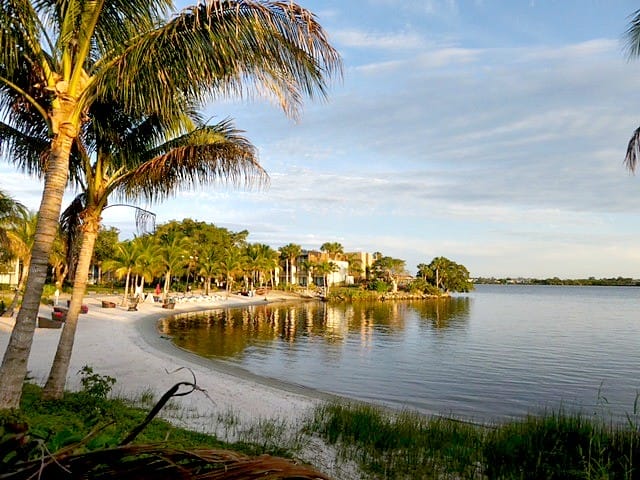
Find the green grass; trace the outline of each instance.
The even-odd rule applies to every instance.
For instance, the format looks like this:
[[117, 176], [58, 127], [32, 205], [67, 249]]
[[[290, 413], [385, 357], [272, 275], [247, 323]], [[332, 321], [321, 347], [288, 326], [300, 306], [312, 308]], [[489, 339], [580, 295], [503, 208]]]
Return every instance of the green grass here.
[[640, 435], [637, 425], [606, 425], [599, 419], [594, 420], [575, 414], [551, 413], [490, 427], [480, 426], [443, 418], [430, 418], [417, 413], [403, 412], [399, 414], [362, 404], [333, 404], [319, 407], [306, 428], [337, 447], [342, 460], [356, 461], [371, 478], [408, 479], [455, 478], [464, 479], [640, 479]]
[[[213, 435], [188, 430], [158, 418], [154, 419], [133, 443], [162, 443], [178, 449], [217, 448], [232, 450], [251, 455], [267, 454], [290, 457], [297, 455], [317, 437], [335, 448], [336, 465], [356, 464], [363, 473], [363, 478], [378, 479], [603, 479], [640, 480], [640, 431], [632, 416], [626, 425], [607, 424], [600, 418], [594, 419], [564, 412], [554, 412], [488, 427], [440, 417], [429, 417], [413, 412], [396, 412], [363, 404], [332, 403], [320, 405], [303, 425], [292, 425], [285, 419], [259, 420], [247, 427], [235, 412], [215, 412], [208, 421], [209, 427], [235, 440], [229, 443]], [[159, 395], [147, 389], [131, 400], [107, 398], [103, 387], [108, 379], [92, 372], [85, 372], [85, 392], [66, 393], [61, 401], [42, 401], [40, 387], [25, 383], [20, 411], [0, 413], [0, 475], [5, 461], [10, 462], [16, 455], [4, 442], [18, 426], [26, 425], [32, 441], [26, 456], [37, 459], [44, 449], [54, 452], [71, 445], [79, 452], [115, 446], [144, 419]], [[167, 412], [177, 422], [188, 419], [191, 412], [179, 410], [179, 405]]]

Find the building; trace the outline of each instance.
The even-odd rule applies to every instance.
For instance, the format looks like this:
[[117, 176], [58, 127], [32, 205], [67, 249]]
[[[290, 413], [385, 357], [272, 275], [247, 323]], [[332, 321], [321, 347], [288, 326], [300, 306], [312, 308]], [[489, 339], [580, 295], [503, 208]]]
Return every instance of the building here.
[[19, 259], [14, 259], [6, 263], [0, 263], [0, 284], [7, 285], [10, 287], [16, 287], [18, 284], [20, 276], [21, 265]]

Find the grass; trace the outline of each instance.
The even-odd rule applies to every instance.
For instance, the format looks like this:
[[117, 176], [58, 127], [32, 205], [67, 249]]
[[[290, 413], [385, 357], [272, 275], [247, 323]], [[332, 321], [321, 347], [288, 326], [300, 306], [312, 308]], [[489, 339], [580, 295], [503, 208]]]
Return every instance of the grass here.
[[[332, 446], [336, 465], [356, 465], [357, 469], [350, 469], [348, 477], [339, 475], [335, 478], [407, 479], [640, 479], [640, 431], [632, 416], [626, 425], [607, 424], [600, 418], [591, 418], [563, 412], [553, 412], [489, 427], [438, 417], [429, 417], [413, 412], [396, 412], [364, 404], [334, 403], [320, 405], [303, 425], [293, 425], [285, 419], [257, 420], [248, 427], [235, 412], [217, 412], [207, 419], [209, 430], [223, 432], [222, 437], [177, 427], [173, 424], [180, 421], [179, 405], [169, 411], [173, 423], [157, 418], [152, 421], [135, 440], [135, 444], [163, 444], [175, 449], [215, 448], [235, 451], [249, 455], [267, 454], [290, 458], [318, 442]], [[85, 371], [85, 391], [65, 394], [61, 401], [42, 401], [40, 387], [25, 383], [20, 411], [0, 413], [0, 477], [5, 465], [14, 461], [17, 454], [5, 443], [16, 430], [27, 428], [30, 437], [36, 440], [25, 458], [38, 458], [43, 449], [53, 453], [71, 445], [79, 453], [115, 446], [143, 421], [158, 395], [147, 389], [131, 400], [105, 397], [109, 378]], [[192, 413], [183, 411], [183, 421]], [[307, 461], [313, 462], [313, 447]]]
[[[45, 446], [48, 451], [52, 452], [87, 439], [90, 432], [99, 432], [85, 444], [77, 446], [81, 452], [116, 446], [131, 431], [145, 419], [154, 395], [149, 391], [143, 392], [140, 397], [132, 400], [97, 398], [82, 392], [65, 393], [64, 399], [56, 401], [42, 401], [40, 387], [27, 383], [24, 387], [20, 411], [0, 412], [0, 451], [3, 435], [8, 435], [18, 424], [27, 426], [29, 436]], [[221, 440], [215, 436], [178, 427], [160, 418], [155, 418], [135, 439], [134, 444], [164, 443], [179, 449], [212, 448], [227, 449], [250, 455], [266, 454], [291, 457], [297, 446], [277, 430], [280, 424], [269, 425], [261, 435], [256, 429], [249, 432], [235, 430], [237, 441], [229, 442]], [[218, 419], [224, 421], [226, 415], [219, 415]], [[0, 471], [2, 466], [2, 458], [0, 458]], [[136, 405], [144, 404], [144, 409]]]
[[429, 418], [417, 413], [406, 412], [396, 413], [363, 404], [332, 404], [320, 406], [306, 427], [308, 432], [318, 434], [327, 442], [336, 446], [342, 459], [357, 462], [368, 478], [413, 479], [451, 478], [466, 479], [640, 479], [640, 435], [637, 425], [606, 425], [600, 420], [563, 412], [551, 413], [490, 427], [470, 424], [443, 418]]

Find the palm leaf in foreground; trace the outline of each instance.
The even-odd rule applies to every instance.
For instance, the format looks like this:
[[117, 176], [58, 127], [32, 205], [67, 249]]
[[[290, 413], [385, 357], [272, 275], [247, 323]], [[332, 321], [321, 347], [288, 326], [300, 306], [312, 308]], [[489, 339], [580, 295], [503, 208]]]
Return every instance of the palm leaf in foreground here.
[[330, 480], [327, 476], [308, 466], [297, 464], [290, 460], [266, 455], [251, 457], [231, 451], [212, 449], [179, 450], [155, 445], [134, 445], [70, 455], [64, 453], [12, 466], [15, 470], [1, 474], [2, 479], [19, 480], [33, 478], [62, 479], [71, 478], [90, 478], [98, 480], [116, 479], [121, 480], [135, 479], [140, 480], [151, 479], [156, 480], [173, 479], [224, 480], [277, 480], [281, 479], [312, 480]]

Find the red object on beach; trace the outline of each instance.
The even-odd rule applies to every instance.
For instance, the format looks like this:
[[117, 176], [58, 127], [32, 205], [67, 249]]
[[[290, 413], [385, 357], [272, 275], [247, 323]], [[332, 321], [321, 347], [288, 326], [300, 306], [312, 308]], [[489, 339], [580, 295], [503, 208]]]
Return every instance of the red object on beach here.
[[155, 288], [155, 295], [158, 296], [159, 296], [161, 292], [161, 288], [159, 284], [157, 284]]

